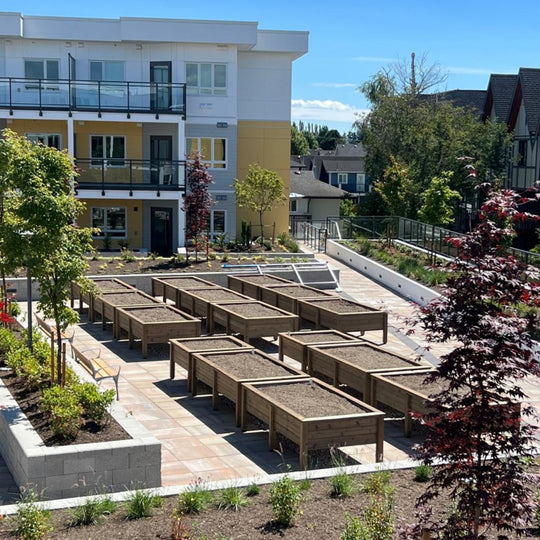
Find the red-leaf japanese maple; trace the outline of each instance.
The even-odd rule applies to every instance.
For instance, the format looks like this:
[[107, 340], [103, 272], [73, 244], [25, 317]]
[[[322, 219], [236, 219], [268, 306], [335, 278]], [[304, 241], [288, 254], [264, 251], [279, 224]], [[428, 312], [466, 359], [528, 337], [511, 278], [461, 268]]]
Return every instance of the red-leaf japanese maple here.
[[[503, 533], [520, 529], [532, 516], [533, 505], [526, 459], [532, 456], [535, 414], [519, 383], [524, 377], [540, 375], [538, 356], [532, 339], [540, 291], [538, 270], [525, 264], [507, 252], [514, 232], [511, 223], [524, 217], [517, 210], [517, 197], [513, 192], [504, 191], [490, 194], [482, 208], [480, 225], [465, 237], [451, 240], [458, 249], [459, 256], [449, 265], [452, 272], [442, 296], [420, 310], [420, 323], [432, 343], [454, 340], [458, 343], [451, 352], [441, 357], [441, 363], [428, 381], [437, 383], [445, 390], [432, 395], [433, 413], [422, 418], [429, 431], [426, 440], [418, 448], [425, 464], [436, 465], [428, 488], [418, 501], [419, 505], [427, 504], [444, 492], [449, 493], [456, 505], [455, 519], [459, 519], [460, 538], [482, 539], [488, 529], [497, 530], [501, 539], [507, 538]], [[438, 524], [440, 532], [445, 531], [448, 524]]]

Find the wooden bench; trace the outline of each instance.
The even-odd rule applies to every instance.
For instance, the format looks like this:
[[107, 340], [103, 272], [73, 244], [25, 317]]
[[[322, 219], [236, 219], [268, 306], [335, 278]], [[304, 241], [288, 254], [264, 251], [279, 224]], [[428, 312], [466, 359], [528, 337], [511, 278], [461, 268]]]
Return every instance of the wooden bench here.
[[[34, 313], [34, 317], [40, 330], [47, 336], [50, 341], [55, 341], [57, 333], [56, 326], [50, 324], [42, 317], [36, 313]], [[61, 332], [61, 339], [63, 342], [67, 341], [72, 345], [75, 332], [74, 333], [74, 329], [71, 333]]]
[[72, 345], [72, 357], [84, 368], [90, 373], [96, 382], [106, 379], [113, 379], [116, 390], [116, 399], [119, 401], [118, 380], [121, 367], [115, 370], [107, 365], [107, 364], [104, 360], [100, 358], [101, 353], [101, 349], [94, 349], [80, 350]]

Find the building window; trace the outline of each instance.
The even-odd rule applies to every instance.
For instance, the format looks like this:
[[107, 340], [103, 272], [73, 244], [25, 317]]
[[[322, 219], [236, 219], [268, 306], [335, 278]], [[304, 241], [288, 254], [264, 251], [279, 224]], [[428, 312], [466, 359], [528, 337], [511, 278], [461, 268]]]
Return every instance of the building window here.
[[348, 174], [346, 173], [338, 173], [338, 185], [347, 184], [348, 184]]
[[201, 63], [186, 63], [186, 77], [187, 93], [193, 95], [226, 95], [227, 85], [227, 64]]
[[59, 79], [59, 60], [53, 59], [25, 59], [24, 64], [25, 78], [36, 79], [52, 79], [56, 80]]
[[125, 151], [125, 136], [101, 135], [91, 135], [91, 156], [92, 160], [91, 165], [99, 167], [103, 165], [111, 167], [124, 167], [126, 154]]
[[226, 225], [226, 211], [222, 210], [213, 210], [211, 220], [211, 233], [212, 237], [225, 233]]
[[27, 139], [31, 142], [35, 144], [41, 143], [45, 146], [58, 149], [59, 151], [61, 148], [61, 135], [52, 133], [26, 133], [25, 135]]
[[217, 194], [215, 197], [215, 201], [227, 201], [228, 197], [226, 194]]
[[226, 139], [210, 138], [186, 138], [186, 153], [188, 157], [198, 153], [201, 155], [201, 160], [212, 169], [224, 169], [227, 167], [226, 154]]
[[91, 227], [99, 230], [99, 232], [93, 236], [102, 237], [106, 235], [118, 238], [118, 237], [125, 238], [127, 230], [126, 207], [91, 207]]
[[290, 211], [292, 212], [296, 212], [297, 210], [297, 201], [294, 199], [290, 201]]
[[365, 174], [357, 174], [357, 187], [356, 192], [358, 193], [362, 193], [366, 192], [365, 178]]
[[522, 167], [526, 166], [527, 160], [527, 141], [525, 140], [519, 140], [518, 143], [518, 166], [522, 166]]
[[124, 61], [106, 61], [90, 60], [90, 80], [95, 81], [125, 81], [124, 68]]

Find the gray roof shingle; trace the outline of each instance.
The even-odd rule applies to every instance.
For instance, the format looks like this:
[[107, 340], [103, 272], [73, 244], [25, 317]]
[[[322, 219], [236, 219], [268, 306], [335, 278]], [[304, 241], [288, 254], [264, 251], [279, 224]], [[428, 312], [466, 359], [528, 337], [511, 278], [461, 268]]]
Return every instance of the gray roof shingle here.
[[290, 192], [293, 193], [302, 195], [309, 198], [332, 198], [332, 199], [348, 197], [348, 193], [338, 187], [332, 186], [315, 178], [312, 171], [291, 171], [290, 176]]
[[[496, 118], [500, 121], [504, 122], [508, 122], [518, 78], [518, 74], [491, 74], [488, 86], [488, 92], [491, 96], [492, 102], [492, 106], [494, 110]], [[485, 111], [487, 115], [491, 111]]]

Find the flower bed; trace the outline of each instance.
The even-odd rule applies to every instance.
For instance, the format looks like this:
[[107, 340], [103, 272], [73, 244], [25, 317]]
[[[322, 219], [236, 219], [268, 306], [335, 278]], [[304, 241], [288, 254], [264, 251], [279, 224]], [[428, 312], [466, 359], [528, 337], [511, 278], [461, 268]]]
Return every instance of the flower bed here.
[[121, 337], [122, 330], [127, 331], [130, 348], [133, 348], [135, 337], [141, 340], [143, 358], [148, 357], [148, 344], [167, 343], [171, 338], [194, 337], [201, 335], [201, 321], [168, 305], [162, 304], [119, 308], [116, 311], [116, 323], [115, 327], [117, 339]]
[[250, 414], [269, 426], [269, 446], [271, 450], [276, 448], [276, 434], [280, 433], [299, 446], [300, 468], [308, 468], [308, 451], [338, 446], [345, 446], [376, 443], [376, 461], [382, 461], [383, 455], [384, 414], [372, 407], [321, 381], [311, 379], [303, 382], [278, 381], [249, 383], [242, 386], [243, 404], [241, 423], [242, 429], [247, 429]]

